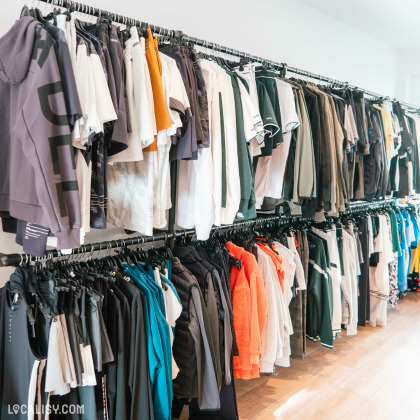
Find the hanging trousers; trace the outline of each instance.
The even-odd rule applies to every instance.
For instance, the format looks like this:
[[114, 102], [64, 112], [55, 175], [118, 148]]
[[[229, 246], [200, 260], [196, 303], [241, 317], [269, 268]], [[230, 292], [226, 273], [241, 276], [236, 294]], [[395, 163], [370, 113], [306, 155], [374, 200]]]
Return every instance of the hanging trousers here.
[[363, 262], [360, 266], [361, 274], [359, 277], [359, 288], [358, 311], [358, 326], [366, 326], [366, 321], [370, 319], [370, 296], [369, 273], [369, 244], [368, 221], [367, 217], [362, 218], [357, 225], [359, 233], [359, 239], [361, 243]]

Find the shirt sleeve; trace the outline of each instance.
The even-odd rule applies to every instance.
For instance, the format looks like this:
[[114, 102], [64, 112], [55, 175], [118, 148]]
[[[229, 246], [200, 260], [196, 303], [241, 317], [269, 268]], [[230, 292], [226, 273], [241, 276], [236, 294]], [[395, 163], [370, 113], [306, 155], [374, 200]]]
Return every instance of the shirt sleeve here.
[[190, 106], [188, 97], [182, 77], [174, 59], [171, 68], [171, 81], [169, 103], [169, 107], [175, 117], [176, 121], [176, 127], [179, 128], [183, 126], [183, 122], [186, 117], [186, 111]]
[[252, 100], [241, 79], [238, 77], [238, 83], [240, 91], [242, 105], [244, 126], [244, 130], [246, 141], [249, 142], [258, 136], [261, 138], [264, 136], [264, 132], [260, 114], [258, 109], [256, 109], [254, 104]]
[[269, 134], [269, 137], [273, 137], [280, 131], [280, 127], [277, 121], [273, 107], [265, 86], [257, 80], [257, 86], [259, 105], [260, 113], [263, 123], [265, 132]]
[[279, 98], [280, 106], [280, 110], [282, 118], [282, 129], [283, 133], [289, 132], [296, 128], [300, 125], [299, 119], [296, 110], [296, 105], [292, 87], [288, 84], [279, 80], [277, 83]]

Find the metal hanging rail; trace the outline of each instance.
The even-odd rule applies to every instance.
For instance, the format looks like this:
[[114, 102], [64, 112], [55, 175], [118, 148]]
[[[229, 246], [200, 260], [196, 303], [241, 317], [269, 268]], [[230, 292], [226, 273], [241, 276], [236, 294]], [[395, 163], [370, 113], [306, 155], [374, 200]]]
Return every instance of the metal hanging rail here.
[[[366, 89], [360, 88], [354, 85], [334, 79], [290, 66], [285, 63], [278, 62], [253, 55], [211, 42], [186, 35], [181, 31], [171, 30], [145, 22], [90, 6], [71, 0], [37, 0], [42, 2], [76, 11], [85, 14], [98, 17], [107, 17], [120, 24], [136, 26], [142, 28], [150, 27], [154, 33], [171, 38], [177, 38], [193, 44], [223, 53], [267, 65], [273, 69], [282, 72], [287, 71], [313, 79], [358, 91], [375, 98], [382, 98], [391, 100], [389, 96], [380, 94]], [[402, 106], [408, 110], [414, 112], [420, 112], [420, 106], [392, 99], [392, 101], [397, 102]]]
[[344, 211], [339, 214], [346, 215], [355, 213], [367, 210], [372, 210], [384, 208], [392, 206], [397, 207], [396, 199], [392, 198], [389, 199], [379, 200], [371, 202], [362, 201], [354, 202], [350, 203], [350, 206]]
[[[74, 255], [119, 248], [134, 245], [140, 245], [148, 243], [153, 243], [161, 241], [167, 242], [169, 240], [173, 240], [180, 237], [193, 237], [196, 233], [196, 229], [187, 229], [185, 230], [178, 230], [171, 232], [160, 232], [151, 236], [147, 236], [143, 235], [124, 239], [113, 240], [83, 245], [79, 248], [73, 249], [70, 255]], [[20, 263], [32, 261], [42, 260], [64, 256], [61, 252], [56, 249], [47, 251], [45, 257], [37, 257], [26, 254], [6, 254], [0, 253], [0, 267], [13, 266], [19, 265]], [[218, 226], [214, 226], [211, 231], [212, 232], [234, 229], [248, 228], [279, 220], [279, 215], [264, 217], [243, 221], [234, 222], [233, 224]]]
[[[151, 236], [138, 236], [130, 238], [116, 240], [106, 241], [84, 245], [79, 248], [73, 249], [71, 255], [90, 253], [120, 248], [133, 245], [140, 245], [148, 243], [153, 243], [161, 241], [175, 240], [177, 238], [193, 237], [196, 233], [196, 229], [188, 229], [186, 230], [178, 230], [171, 232], [160, 232]], [[316, 223], [313, 219], [304, 219], [299, 215], [284, 216], [284, 215], [269, 215], [262, 217], [254, 219], [234, 222], [234, 224], [215, 226], [210, 231], [213, 232], [249, 228], [262, 225], [273, 222], [281, 222], [282, 227], [283, 226], [298, 220], [312, 221]], [[0, 253], [0, 267], [15, 266], [25, 262], [49, 259], [62, 256], [61, 252], [55, 249], [47, 251], [46, 256], [40, 258], [24, 254], [6, 254]], [[384, 200], [379, 200], [372, 203], [355, 203], [349, 207], [346, 211], [340, 214], [354, 213], [360, 211], [384, 208], [394, 203], [395, 199], [388, 199]]]

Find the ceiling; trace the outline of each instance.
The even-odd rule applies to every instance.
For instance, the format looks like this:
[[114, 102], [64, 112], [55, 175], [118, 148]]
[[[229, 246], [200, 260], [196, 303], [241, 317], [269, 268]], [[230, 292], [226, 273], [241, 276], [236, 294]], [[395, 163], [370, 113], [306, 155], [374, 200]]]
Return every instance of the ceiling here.
[[371, 36], [381, 42], [386, 44], [395, 49], [402, 50], [416, 48], [420, 47], [420, 1], [416, 0], [303, 0], [300, 1], [340, 21], [345, 23], [362, 32]]

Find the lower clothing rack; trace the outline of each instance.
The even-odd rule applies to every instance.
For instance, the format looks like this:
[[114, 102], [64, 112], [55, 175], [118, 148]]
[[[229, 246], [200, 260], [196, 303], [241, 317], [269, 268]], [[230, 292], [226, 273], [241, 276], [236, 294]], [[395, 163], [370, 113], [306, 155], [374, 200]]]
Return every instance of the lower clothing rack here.
[[[90, 253], [97, 251], [102, 251], [119, 248], [132, 245], [139, 245], [147, 243], [152, 243], [171, 239], [194, 236], [196, 233], [195, 229], [184, 229], [171, 232], [162, 231], [150, 236], [142, 235], [129, 238], [106, 241], [83, 245], [79, 248], [72, 249], [71, 255]], [[0, 253], [0, 267], [15, 266], [23, 263], [59, 257], [65, 255], [56, 249], [47, 251], [45, 257], [37, 257], [26, 254], [17, 254], [19, 253], [8, 254]], [[217, 231], [250, 227], [267, 223], [279, 220], [279, 215], [274, 216], [260, 217], [255, 219], [243, 221], [238, 221], [228, 225], [214, 226], [211, 231], [213, 233]]]
[[[186, 229], [186, 230], [164, 231], [159, 232], [151, 236], [142, 235], [128, 238], [87, 244], [72, 250], [70, 255], [74, 255], [119, 248], [132, 245], [138, 245], [163, 241], [173, 240], [177, 238], [188, 237], [194, 236], [196, 233], [195, 229]], [[218, 226], [214, 226], [210, 232], [213, 234], [218, 231], [249, 228], [262, 225], [269, 223], [281, 221], [283, 225], [295, 219], [303, 219], [300, 215], [285, 216], [280, 214], [268, 215], [249, 220], [241, 220], [230, 224]], [[17, 254], [19, 253], [8, 254], [0, 253], [0, 267], [16, 266], [22, 263], [47, 259], [55, 258], [65, 255], [55, 248], [54, 250], [48, 250], [44, 257], [37, 257], [26, 254]], [[353, 202], [342, 214], [354, 213], [371, 209], [385, 208], [391, 205], [395, 205], [395, 199], [388, 199], [384, 200], [379, 200], [371, 203], [363, 202]]]

